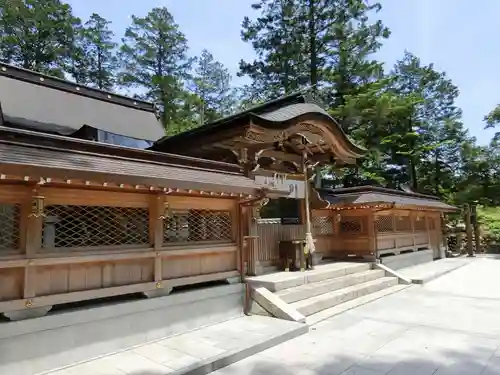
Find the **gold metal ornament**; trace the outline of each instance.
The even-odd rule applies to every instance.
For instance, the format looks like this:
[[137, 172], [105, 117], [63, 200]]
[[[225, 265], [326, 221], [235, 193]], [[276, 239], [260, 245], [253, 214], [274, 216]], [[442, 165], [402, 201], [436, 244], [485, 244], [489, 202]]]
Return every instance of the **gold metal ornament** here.
[[44, 210], [44, 201], [45, 197], [43, 196], [38, 195], [32, 197], [32, 203], [31, 212], [29, 216], [30, 217], [37, 217], [35, 218], [41, 217], [45, 217]]
[[163, 210], [163, 214], [159, 216], [159, 219], [163, 220], [167, 219], [171, 217], [170, 206], [168, 202], [164, 202]]

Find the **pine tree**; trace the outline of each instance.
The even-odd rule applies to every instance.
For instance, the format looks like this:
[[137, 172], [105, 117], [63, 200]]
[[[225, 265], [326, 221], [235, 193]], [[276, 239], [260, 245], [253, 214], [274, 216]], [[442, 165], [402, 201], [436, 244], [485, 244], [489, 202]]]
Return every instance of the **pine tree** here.
[[63, 77], [64, 60], [68, 58], [71, 51], [74, 30], [80, 24], [80, 20], [72, 15], [72, 11], [70, 6], [58, 0], [0, 0], [1, 15], [0, 20], [0, 58], [9, 63], [28, 69]]
[[299, 31], [301, 16], [299, 12], [299, 0], [260, 0], [260, 3], [253, 4], [252, 8], [260, 12], [260, 16], [255, 21], [246, 16], [242, 25], [242, 40], [251, 43], [258, 58], [252, 62], [240, 61], [240, 76], [249, 76], [252, 80], [252, 84], [246, 87], [246, 92], [253, 102], [260, 101], [295, 91], [308, 83], [308, 77], [306, 73], [303, 39]]
[[359, 85], [368, 83], [380, 77], [382, 64], [368, 59], [380, 48], [380, 40], [389, 36], [389, 31], [378, 21], [372, 24], [368, 20], [368, 15], [381, 9], [379, 4], [367, 5], [364, 0], [262, 0], [252, 7], [260, 12], [260, 16], [252, 22], [248, 17], [244, 19], [242, 35], [244, 41], [251, 42], [258, 58], [250, 63], [240, 62], [240, 75], [248, 75], [252, 80], [255, 91], [267, 93], [267, 97], [281, 95], [308, 86], [319, 92], [324, 88], [323, 94], [331, 106], [340, 106], [345, 104], [345, 97], [354, 93]]
[[406, 117], [406, 122], [413, 128], [407, 130], [414, 132], [415, 136], [408, 146], [412, 151], [407, 155], [410, 159], [410, 164], [414, 175], [419, 168], [420, 170], [419, 180], [423, 189], [441, 196], [453, 192], [454, 171], [459, 167], [461, 146], [467, 139], [467, 133], [463, 128], [461, 121], [461, 110], [454, 105], [459, 93], [458, 88], [442, 73], [435, 70], [432, 64], [427, 66], [421, 64], [420, 60], [410, 53], [406, 52], [404, 58], [397, 63], [392, 73], [394, 78], [394, 88], [399, 95], [405, 96], [412, 95], [418, 97], [418, 101]]
[[196, 59], [196, 65], [189, 90], [196, 95], [200, 100], [200, 111], [201, 123], [213, 121], [224, 116], [228, 115], [233, 111], [235, 103], [234, 93], [230, 84], [231, 80], [231, 76], [229, 72], [220, 62], [216, 61], [211, 53], [203, 49], [201, 56]]
[[[500, 124], [500, 104], [499, 104], [483, 118], [486, 124], [484, 129], [490, 129], [494, 128]], [[500, 132], [496, 132], [493, 139], [495, 143], [500, 143]]]
[[119, 54], [123, 70], [120, 75], [120, 83], [125, 86], [135, 88], [141, 91], [141, 97], [158, 102], [162, 109], [162, 121], [168, 132], [175, 133], [195, 125], [191, 112], [193, 96], [185, 91], [184, 84], [189, 77], [189, 71], [191, 63], [186, 54], [188, 49], [186, 37], [179, 29], [167, 8], [154, 8], [144, 18], [133, 16], [131, 25], [127, 28]]
[[112, 23], [94, 12], [80, 31], [79, 36], [86, 74], [87, 83], [92, 86], [102, 90], [110, 90], [113, 88], [118, 67], [118, 60], [115, 52], [118, 44], [113, 41], [114, 34], [108, 27]]

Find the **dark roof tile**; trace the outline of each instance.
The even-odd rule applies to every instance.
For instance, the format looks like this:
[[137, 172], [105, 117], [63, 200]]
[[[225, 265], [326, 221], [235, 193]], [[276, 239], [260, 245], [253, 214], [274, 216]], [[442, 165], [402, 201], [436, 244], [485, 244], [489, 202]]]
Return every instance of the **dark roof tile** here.
[[370, 187], [362, 187], [339, 189], [319, 190], [320, 196], [331, 205], [335, 206], [350, 205], [369, 205], [382, 203], [383, 204], [409, 205], [434, 208], [442, 210], [451, 211], [457, 210], [457, 208], [441, 201], [436, 197], [415, 193], [411, 193], [390, 189]]
[[25, 145], [5, 143], [0, 143], [0, 165], [18, 167], [35, 168], [41, 173], [45, 173], [40, 177], [59, 177], [71, 179], [85, 179], [91, 176], [100, 179], [109, 178], [107, 182], [160, 185], [173, 188], [190, 189], [203, 189], [207, 191], [244, 193], [253, 194], [255, 190], [264, 187], [241, 175], [222, 173], [195, 168], [189, 168], [111, 156], [64, 150], [57, 150], [47, 147]]

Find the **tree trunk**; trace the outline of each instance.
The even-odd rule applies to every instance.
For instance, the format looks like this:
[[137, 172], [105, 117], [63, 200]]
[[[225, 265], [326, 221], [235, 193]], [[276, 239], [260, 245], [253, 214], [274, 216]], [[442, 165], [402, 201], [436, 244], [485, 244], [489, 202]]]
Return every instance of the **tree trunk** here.
[[438, 197], [439, 193], [440, 177], [440, 175], [439, 154], [439, 150], [436, 150], [435, 157], [435, 167], [434, 165], [435, 171], [435, 182], [434, 180], [435, 185], [434, 187], [435, 193]]
[[316, 27], [316, 23], [315, 14], [316, 16], [315, 0], [309, 0], [309, 12], [308, 27], [310, 47], [310, 83], [315, 93], [317, 90], [318, 77], [317, 56], [317, 42]]
[[[415, 157], [412, 153], [408, 159], [409, 165], [410, 183], [410, 187], [411, 185], [413, 191], [417, 192], [418, 190], [417, 174], [416, 170], [415, 161]], [[410, 116], [408, 123], [408, 127], [407, 131], [412, 133], [413, 129], [412, 124], [412, 119]], [[414, 150], [415, 146], [413, 139], [410, 143], [411, 150]]]

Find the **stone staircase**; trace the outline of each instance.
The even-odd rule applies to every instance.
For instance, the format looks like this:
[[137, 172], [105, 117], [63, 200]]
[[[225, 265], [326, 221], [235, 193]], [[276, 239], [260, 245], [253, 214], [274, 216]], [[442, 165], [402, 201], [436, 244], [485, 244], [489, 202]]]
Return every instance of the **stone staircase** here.
[[383, 269], [379, 269], [371, 263], [358, 263], [341, 262], [315, 266], [315, 270], [303, 272], [281, 272], [248, 279], [247, 281], [252, 290], [252, 313], [270, 315], [289, 320], [304, 320], [304, 317], [310, 317], [347, 302], [365, 297], [366, 301], [377, 299], [381, 296], [393, 293], [406, 287], [398, 277]]

